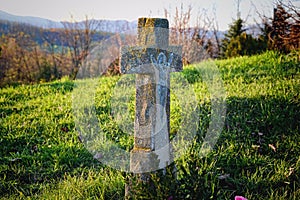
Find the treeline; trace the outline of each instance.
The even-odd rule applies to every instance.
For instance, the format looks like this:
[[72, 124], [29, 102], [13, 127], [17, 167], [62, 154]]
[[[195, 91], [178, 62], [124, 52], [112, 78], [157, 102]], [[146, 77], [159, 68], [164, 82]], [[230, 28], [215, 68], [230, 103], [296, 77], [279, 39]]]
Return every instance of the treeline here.
[[[223, 37], [218, 29], [218, 24], [214, 17], [209, 17], [202, 13], [196, 18], [197, 24], [191, 27], [190, 23], [192, 18], [191, 13], [191, 7], [186, 11], [182, 8], [176, 8], [175, 16], [173, 16], [173, 21], [171, 33], [171, 38], [172, 42], [183, 46], [183, 57], [186, 64], [200, 61], [207, 58], [227, 58], [239, 56], [259, 54], [265, 51], [270, 50], [277, 51], [286, 54], [293, 52], [299, 54], [300, 42], [300, 9], [295, 6], [292, 2], [285, 3], [281, 1], [277, 1], [274, 5], [273, 16], [269, 17], [257, 13], [262, 21], [257, 22], [256, 26], [248, 27], [245, 26], [245, 21], [240, 17], [240, 13], [238, 13], [237, 19], [230, 24], [228, 30]], [[166, 17], [171, 18], [167, 10], [166, 9]]]
[[[94, 20], [87, 19], [82, 22], [64, 23], [64, 28], [60, 29], [43, 29], [23, 24], [4, 22], [0, 22], [0, 87], [9, 84], [22, 83], [43, 82], [61, 78], [63, 76], [68, 76], [71, 78], [75, 78], [78, 71], [89, 54], [92, 48], [93, 43], [111, 37], [110, 33], [97, 32], [97, 28], [101, 25]], [[191, 24], [191, 6], [187, 11], [182, 8], [176, 8], [175, 15], [171, 16], [169, 12], [165, 10], [166, 18], [170, 19], [170, 43], [183, 46], [183, 55], [184, 64], [199, 62], [204, 59], [213, 58], [213, 59], [258, 54], [268, 50], [272, 50], [287, 54], [293, 52], [297, 53], [299, 58], [300, 38], [300, 11], [290, 2], [285, 4], [279, 0], [275, 5], [273, 17], [267, 17], [260, 14], [261, 22], [256, 23], [260, 30], [260, 34], [249, 34], [252, 32], [245, 27], [245, 21], [239, 17], [230, 25], [227, 32], [224, 37], [219, 30], [216, 18], [207, 16], [206, 13], [202, 13], [196, 17], [196, 24]], [[119, 54], [119, 48], [111, 47], [109, 54], [117, 59], [110, 63], [106, 63], [106, 71], [88, 68], [90, 74], [98, 74], [97, 71], [105, 72], [109, 75], [119, 74], [118, 58]], [[116, 47], [120, 46], [123, 40], [130, 40], [134, 41], [131, 36], [121, 35], [115, 38], [117, 44]]]
[[222, 42], [221, 52], [221, 56], [226, 58], [229, 57], [257, 54], [267, 50], [271, 50], [278, 51], [285, 54], [299, 50], [298, 51], [299, 55], [300, 41], [300, 10], [294, 6], [291, 2], [285, 4], [281, 1], [278, 1], [273, 11], [273, 17], [269, 18], [265, 16], [260, 15], [262, 23], [258, 24], [261, 31], [260, 35], [256, 37], [250, 34], [245, 33], [247, 31], [244, 27], [244, 21], [240, 18], [239, 18], [231, 24], [228, 32], [225, 36], [225, 38]]
[[[27, 35], [35, 42], [40, 45], [42, 45], [50, 39], [52, 40], [51, 42], [59, 46], [66, 46], [68, 45], [66, 41], [62, 36], [65, 32], [67, 30], [60, 28], [55, 28], [47, 29], [41, 28], [27, 24], [15, 22], [0, 20], [0, 35], [8, 35], [13, 36], [17, 33], [22, 32]], [[94, 41], [99, 41], [103, 39], [108, 37], [110, 34], [105, 32], [95, 31], [95, 33], [91, 36], [91, 40]], [[74, 24], [66, 22], [62, 22], [65, 28], [74, 26]], [[81, 25], [81, 28], [84, 28], [83, 25]], [[85, 24], [85, 21], [81, 22]]]
[[103, 32], [96, 31], [98, 24], [94, 21], [86, 19], [85, 21], [78, 23], [64, 23], [64, 28], [60, 29], [46, 29], [40, 28], [26, 24], [4, 21], [0, 21], [0, 87], [9, 84], [30, 83], [41, 82], [45, 82], [61, 78], [63, 76], [68, 76], [74, 78], [82, 62], [87, 56], [93, 42], [97, 42], [109, 37], [112, 34]]

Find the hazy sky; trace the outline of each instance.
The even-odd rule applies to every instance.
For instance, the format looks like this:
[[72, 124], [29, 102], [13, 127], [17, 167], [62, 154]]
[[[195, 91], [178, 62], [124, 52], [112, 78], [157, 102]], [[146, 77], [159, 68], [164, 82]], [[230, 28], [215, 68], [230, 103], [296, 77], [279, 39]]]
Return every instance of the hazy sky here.
[[[270, 15], [272, 10], [272, 2], [276, 0], [80, 0], [82, 1], [76, 0], [0, 0], [0, 9], [15, 15], [26, 16], [35, 16], [58, 21], [70, 20], [72, 14], [76, 20], [80, 20], [88, 16], [89, 18], [102, 19], [126, 19], [132, 21], [142, 16], [151, 17], [164, 17], [164, 8], [169, 9], [173, 14], [176, 7], [180, 7], [181, 3], [186, 7], [191, 4], [194, 18], [198, 12], [202, 12], [205, 8], [209, 14], [213, 13], [213, 9], [215, 9], [217, 14], [217, 19], [220, 29], [227, 29], [228, 26], [237, 15], [237, 2], [240, 1], [241, 16], [245, 19], [248, 15], [247, 22], [252, 23], [255, 16], [255, 6], [261, 12], [263, 11], [265, 14]], [[297, 3], [299, 6], [300, 1], [298, 0]]]

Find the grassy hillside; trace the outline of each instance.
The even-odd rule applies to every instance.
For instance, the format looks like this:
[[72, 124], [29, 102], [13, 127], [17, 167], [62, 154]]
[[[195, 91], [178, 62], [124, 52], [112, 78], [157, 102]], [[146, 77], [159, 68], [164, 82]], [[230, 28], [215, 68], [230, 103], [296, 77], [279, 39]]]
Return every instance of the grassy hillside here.
[[[195, 142], [190, 150], [176, 162], [178, 171], [176, 182], [167, 179], [154, 180], [156, 187], [156, 192], [151, 199], [165, 199], [172, 196], [178, 199], [233, 199], [235, 195], [242, 195], [250, 199], [300, 199], [300, 96], [300, 66], [296, 56], [285, 56], [270, 52], [261, 55], [250, 57], [245, 57], [216, 61], [215, 63], [221, 74], [226, 92], [226, 116], [223, 130], [214, 149], [205, 157], [200, 156], [201, 139], [209, 123], [212, 114], [210, 94], [202, 76], [205, 72], [207, 63], [203, 63], [186, 67], [181, 73], [193, 87], [198, 101], [200, 125]], [[124, 197], [124, 178], [126, 174], [105, 166], [95, 160], [81, 142], [75, 129], [72, 107], [72, 92], [74, 88], [74, 83], [66, 78], [55, 82], [37, 85], [27, 85], [0, 89], [0, 199], [20, 199], [24, 198], [35, 199], [119, 199]], [[120, 77], [102, 77], [96, 92], [96, 109], [100, 122], [111, 139], [123, 148], [129, 150], [132, 146], [132, 138], [122, 132], [110, 116], [111, 108], [110, 98], [113, 92], [113, 88]], [[176, 136], [176, 131], [180, 124], [180, 116], [176, 115], [177, 104], [175, 99], [171, 104], [171, 134]], [[152, 195], [144, 192], [141, 187], [139, 197]], [[131, 110], [129, 118], [133, 119], [134, 110]], [[130, 100], [131, 109], [134, 104], [134, 98]]]

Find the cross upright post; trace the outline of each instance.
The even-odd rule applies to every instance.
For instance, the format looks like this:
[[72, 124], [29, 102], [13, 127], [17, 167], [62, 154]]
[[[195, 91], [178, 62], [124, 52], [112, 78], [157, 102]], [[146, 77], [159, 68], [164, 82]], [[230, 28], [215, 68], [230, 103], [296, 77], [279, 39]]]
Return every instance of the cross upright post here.
[[131, 152], [130, 161], [130, 171], [140, 174], [157, 170], [166, 167], [170, 162], [170, 148], [169, 144], [170, 120], [170, 72], [182, 71], [181, 46], [169, 46], [169, 24], [167, 19], [153, 18], [139, 18], [138, 23], [138, 36], [137, 38], [138, 46], [134, 47], [130, 47], [126, 46], [121, 48], [121, 60], [120, 58], [121, 73], [126, 74], [136, 74], [136, 104], [134, 130], [134, 147]]

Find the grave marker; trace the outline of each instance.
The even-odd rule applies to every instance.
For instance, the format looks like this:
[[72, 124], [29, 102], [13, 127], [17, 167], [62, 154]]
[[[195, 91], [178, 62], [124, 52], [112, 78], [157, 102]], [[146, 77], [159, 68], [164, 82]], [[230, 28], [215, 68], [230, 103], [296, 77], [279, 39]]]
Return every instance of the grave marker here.
[[126, 74], [136, 74], [136, 105], [134, 129], [134, 147], [130, 155], [130, 171], [137, 173], [149, 172], [164, 168], [169, 164], [170, 160], [169, 132], [170, 128], [169, 124], [170, 120], [170, 72], [182, 71], [181, 46], [169, 46], [169, 24], [167, 19], [153, 18], [139, 18], [138, 23], [138, 47], [123, 47], [121, 50], [121, 60], [120, 58], [121, 73]]

